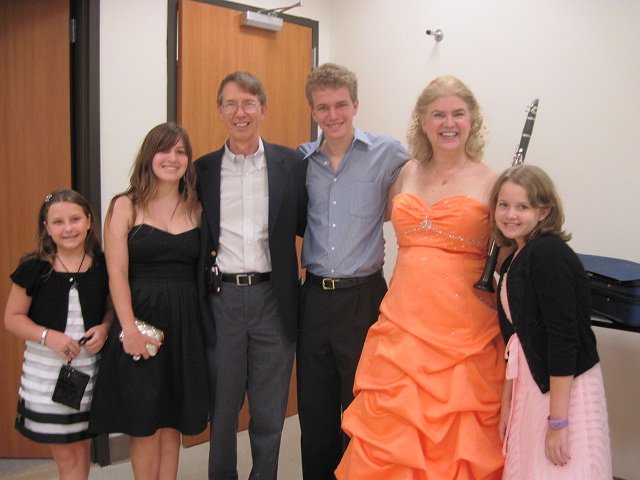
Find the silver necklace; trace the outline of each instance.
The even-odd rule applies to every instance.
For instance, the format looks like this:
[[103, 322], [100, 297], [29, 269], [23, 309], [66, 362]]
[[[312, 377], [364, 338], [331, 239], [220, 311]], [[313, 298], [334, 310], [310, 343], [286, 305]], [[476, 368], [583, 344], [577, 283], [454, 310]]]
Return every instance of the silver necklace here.
[[[71, 284], [71, 289], [77, 288], [78, 283], [74, 276], [69, 277], [69, 281]], [[60, 263], [66, 271], [67, 273], [71, 273], [58, 254], [56, 252], [55, 256]], [[85, 251], [82, 258], [79, 266], [76, 272], [77, 275], [79, 273], [85, 259], [86, 255], [86, 251]]]
[[460, 167], [459, 167], [452, 173], [445, 178], [443, 179], [441, 184], [443, 185], [447, 184], [447, 182], [464, 168], [468, 162], [468, 159], [465, 159], [465, 160]]

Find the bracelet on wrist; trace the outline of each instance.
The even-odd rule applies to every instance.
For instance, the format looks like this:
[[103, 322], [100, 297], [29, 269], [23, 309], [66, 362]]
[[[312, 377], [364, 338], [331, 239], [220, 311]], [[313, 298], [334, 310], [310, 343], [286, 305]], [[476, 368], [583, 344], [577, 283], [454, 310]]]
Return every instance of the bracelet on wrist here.
[[48, 335], [49, 330], [50, 329], [46, 328], [42, 331], [39, 342], [41, 345], [45, 345], [47, 335]]
[[565, 428], [569, 425], [569, 420], [565, 418], [566, 419], [556, 420], [552, 420], [549, 415], [547, 419], [549, 427], [550, 428], [554, 430], [559, 430]]

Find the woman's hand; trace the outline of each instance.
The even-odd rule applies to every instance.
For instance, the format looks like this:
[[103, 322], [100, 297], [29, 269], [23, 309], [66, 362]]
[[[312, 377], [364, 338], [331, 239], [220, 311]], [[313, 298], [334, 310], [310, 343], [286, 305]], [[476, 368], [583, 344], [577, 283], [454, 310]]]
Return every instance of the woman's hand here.
[[141, 357], [147, 359], [151, 356], [147, 348], [147, 344], [151, 344], [156, 346], [159, 349], [162, 343], [157, 340], [146, 335], [141, 334], [137, 327], [135, 328], [131, 328], [124, 331], [123, 343], [123, 347], [126, 353], [133, 356], [135, 361]]
[[555, 430], [548, 427], [545, 439], [545, 452], [546, 456], [553, 464], [562, 466], [566, 464], [570, 459], [568, 447], [568, 428], [564, 428]]

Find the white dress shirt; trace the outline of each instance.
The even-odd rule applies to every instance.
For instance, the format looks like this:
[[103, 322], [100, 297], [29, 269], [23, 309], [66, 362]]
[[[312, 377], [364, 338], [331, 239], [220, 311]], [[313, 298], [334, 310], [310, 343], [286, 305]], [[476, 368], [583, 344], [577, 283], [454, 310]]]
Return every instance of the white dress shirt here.
[[268, 176], [263, 142], [260, 138], [258, 150], [252, 155], [235, 155], [225, 146], [221, 168], [221, 188], [220, 231], [217, 263], [222, 273], [271, 272], [271, 264], [268, 237]]

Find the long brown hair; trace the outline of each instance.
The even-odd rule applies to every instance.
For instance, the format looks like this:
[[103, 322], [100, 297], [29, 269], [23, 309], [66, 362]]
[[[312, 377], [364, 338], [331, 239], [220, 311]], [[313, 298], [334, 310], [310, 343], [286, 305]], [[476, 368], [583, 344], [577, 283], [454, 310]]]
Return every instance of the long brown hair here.
[[[107, 214], [107, 220], [111, 217], [116, 199], [122, 196], [129, 197], [134, 206], [138, 206], [145, 211], [149, 202], [157, 190], [157, 179], [152, 169], [152, 162], [156, 153], [168, 151], [182, 139], [188, 159], [186, 171], [179, 183], [179, 191], [181, 198], [185, 203], [187, 214], [191, 216], [197, 204], [196, 179], [196, 172], [192, 160], [193, 153], [188, 134], [181, 126], [173, 122], [167, 122], [156, 126], [150, 130], [143, 141], [132, 168], [129, 187], [123, 192], [115, 196], [111, 202]], [[135, 210], [131, 214], [135, 219]]]
[[52, 192], [46, 195], [39, 211], [36, 238], [36, 249], [21, 258], [20, 263], [32, 259], [36, 259], [48, 261], [53, 264], [53, 258], [57, 251], [57, 247], [51, 236], [47, 233], [45, 225], [47, 221], [49, 209], [53, 204], [61, 202], [67, 202], [79, 205], [90, 220], [90, 228], [87, 233], [84, 245], [85, 252], [90, 253], [93, 257], [97, 253], [101, 252], [101, 245], [100, 230], [97, 223], [97, 220], [89, 204], [81, 194], [73, 190], [65, 189], [61, 189]]
[[565, 219], [561, 200], [550, 177], [539, 167], [532, 165], [520, 165], [506, 169], [496, 181], [491, 191], [489, 201], [491, 221], [491, 230], [496, 239], [497, 243], [503, 246], [515, 246], [515, 241], [505, 237], [497, 226], [495, 219], [495, 211], [500, 190], [503, 184], [510, 182], [524, 188], [527, 193], [528, 200], [533, 208], [542, 209], [549, 209], [548, 213], [525, 238], [525, 243], [545, 233], [551, 233], [566, 241], [571, 240], [571, 234], [561, 229]]

